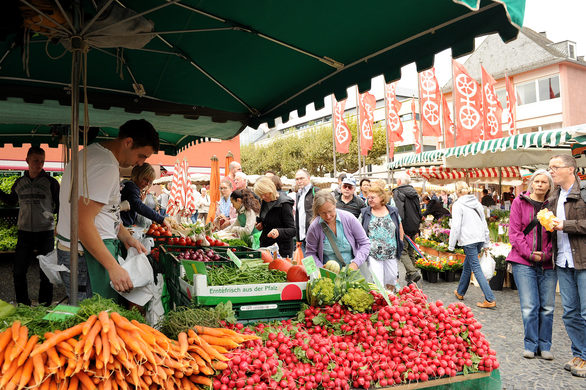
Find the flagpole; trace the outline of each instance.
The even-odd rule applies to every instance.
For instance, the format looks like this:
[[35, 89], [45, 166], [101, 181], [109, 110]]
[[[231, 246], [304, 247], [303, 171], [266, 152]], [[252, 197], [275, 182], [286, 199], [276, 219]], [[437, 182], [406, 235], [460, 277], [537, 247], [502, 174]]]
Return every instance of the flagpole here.
[[359, 107], [360, 103], [359, 98], [359, 94], [358, 85], [356, 85], [356, 110], [357, 126], [356, 124], [357, 132], [357, 139], [358, 161], [358, 176], [360, 180], [362, 174], [361, 163], [361, 139], [360, 116], [360, 111]]
[[441, 118], [440, 124], [442, 131], [442, 139], [443, 145], [442, 149], [446, 149], [447, 147], [447, 136], [445, 119], [444, 117], [446, 113], [444, 111], [444, 100], [443, 93], [440, 93], [440, 100], [441, 108], [440, 112]]
[[458, 131], [457, 122], [457, 113], [455, 107], [455, 82], [454, 71], [453, 73], [454, 68], [453, 64], [454, 60], [452, 58], [452, 88], [453, 86], [452, 93], [453, 114], [454, 138], [454, 147], [458, 146], [457, 143], [457, 135]]
[[[418, 73], [417, 81], [418, 89], [418, 103], [420, 116], [419, 123], [419, 137], [420, 143], [421, 153], [423, 153], [423, 137], [422, 116], [422, 112], [423, 112], [421, 104], [422, 99], [421, 98], [420, 74]], [[416, 114], [418, 113], [413, 113], [415, 114], [415, 118], [414, 118], [416, 121]]]
[[334, 123], [335, 123], [334, 119], [335, 111], [335, 98], [333, 94], [331, 95], [332, 111], [332, 130], [333, 150], [333, 170], [334, 178], [337, 178], [336, 157], [336, 147], [335, 130]]
[[387, 96], [387, 85], [385, 80], [384, 87], [384, 96], [385, 118], [385, 128], [386, 150], [386, 158], [387, 164], [386, 168], [387, 174], [387, 183], [391, 184], [390, 183], [390, 174], [388, 166], [390, 162], [390, 159], [389, 154], [390, 156], [389, 141], [388, 132], [390, 128], [390, 123], [388, 122], [389, 110]]

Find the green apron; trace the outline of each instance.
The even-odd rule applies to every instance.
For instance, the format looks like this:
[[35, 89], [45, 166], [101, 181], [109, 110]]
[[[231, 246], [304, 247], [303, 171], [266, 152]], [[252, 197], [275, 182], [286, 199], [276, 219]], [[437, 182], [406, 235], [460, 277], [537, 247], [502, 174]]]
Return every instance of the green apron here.
[[[98, 294], [102, 297], [112, 299], [117, 302], [121, 301], [121, 297], [116, 290], [113, 289], [110, 284], [110, 278], [108, 273], [101, 263], [91, 255], [91, 253], [84, 248], [84, 251], [88, 269], [92, 291], [93, 294]], [[104, 239], [103, 242], [108, 250], [116, 260], [121, 253], [120, 245], [120, 241], [116, 239]]]
[[[258, 249], [260, 246], [260, 239], [261, 231], [259, 231], [255, 228], [254, 228], [250, 236], [251, 240], [251, 245], [252, 249]], [[238, 214], [237, 219], [238, 224], [242, 227], [245, 227], [247, 221], [245, 212], [241, 214]]]

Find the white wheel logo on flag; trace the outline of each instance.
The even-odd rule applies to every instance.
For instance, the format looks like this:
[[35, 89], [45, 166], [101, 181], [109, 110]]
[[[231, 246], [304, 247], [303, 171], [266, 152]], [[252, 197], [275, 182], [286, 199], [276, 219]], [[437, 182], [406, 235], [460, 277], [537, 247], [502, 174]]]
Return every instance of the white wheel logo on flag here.
[[439, 112], [439, 106], [434, 101], [428, 100], [423, 103], [423, 115], [426, 119], [428, 123], [432, 125], [436, 125], [438, 124], [440, 119]]
[[491, 110], [487, 115], [487, 124], [490, 130], [490, 135], [492, 136], [496, 136], [498, 130], [499, 124], [499, 122], [494, 112], [494, 110]]
[[432, 70], [427, 70], [422, 73], [421, 80], [422, 96], [425, 101], [424, 101], [422, 109], [423, 111], [423, 116], [429, 124], [434, 125], [439, 124], [440, 116], [439, 109], [439, 105], [431, 99], [435, 99], [438, 86]]
[[361, 119], [362, 124], [361, 129], [362, 134], [364, 138], [369, 140], [373, 138], [373, 130], [371, 124], [373, 121], [373, 109], [371, 109], [370, 104], [364, 100], [366, 96], [366, 94], [359, 97], [367, 113], [368, 117]]
[[393, 132], [398, 130], [400, 126], [401, 122], [400, 123], [400, 118], [396, 112], [392, 111], [389, 110], [388, 120], [389, 120], [390, 127]]
[[493, 92], [493, 88], [489, 85], [488, 84], [484, 86], [484, 92], [487, 102], [491, 105], [496, 105], [498, 101], [496, 96]]
[[470, 130], [477, 126], [480, 120], [480, 115], [478, 111], [474, 106], [471, 98], [475, 96], [478, 87], [475, 81], [462, 74], [456, 75], [456, 88], [460, 94], [466, 98], [460, 100], [465, 104], [460, 110], [458, 114], [459, 121], [465, 129]]
[[335, 112], [337, 123], [335, 130], [335, 134], [338, 144], [342, 144], [348, 140], [349, 134], [347, 127], [343, 125], [343, 116], [340, 103], [336, 103], [336, 112]]

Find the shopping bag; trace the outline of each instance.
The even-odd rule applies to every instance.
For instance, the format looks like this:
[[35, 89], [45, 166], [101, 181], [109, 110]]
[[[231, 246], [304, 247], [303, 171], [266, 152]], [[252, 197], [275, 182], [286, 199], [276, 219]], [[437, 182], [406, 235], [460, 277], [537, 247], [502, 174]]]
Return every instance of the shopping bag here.
[[43, 271], [51, 283], [55, 285], [63, 284], [61, 277], [59, 272], [71, 272], [65, 265], [59, 265], [58, 262], [57, 251], [53, 249], [53, 251], [45, 255], [41, 255], [37, 256], [41, 270]]
[[[128, 254], [126, 259], [119, 258], [118, 260], [121, 266], [128, 272], [133, 284], [133, 289], [128, 292], [117, 292], [129, 301], [143, 307], [154, 296], [149, 287], [149, 285], [154, 283], [154, 279], [153, 270], [145, 254], [139, 253], [133, 246], [128, 250]], [[112, 282], [109, 284], [113, 287]]]
[[160, 323], [164, 316], [165, 312], [162, 300], [163, 289], [164, 283], [164, 279], [162, 274], [157, 274], [157, 283], [151, 283], [148, 287], [153, 295], [152, 299], [150, 300], [146, 309], [145, 319], [148, 324], [153, 327]]
[[484, 276], [485, 276], [486, 280], [490, 280], [493, 276], [495, 272], [495, 268], [496, 264], [494, 260], [488, 251], [483, 251], [479, 259], [480, 265]]

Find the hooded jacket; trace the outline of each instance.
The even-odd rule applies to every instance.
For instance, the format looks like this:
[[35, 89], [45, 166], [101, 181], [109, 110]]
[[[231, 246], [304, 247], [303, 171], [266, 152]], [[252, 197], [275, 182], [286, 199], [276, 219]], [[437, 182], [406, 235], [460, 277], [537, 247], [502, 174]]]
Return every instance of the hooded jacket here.
[[449, 210], [445, 209], [440, 201], [436, 198], [431, 198], [427, 205], [422, 217], [426, 217], [428, 215], [432, 215], [436, 221], [446, 216], [449, 216], [450, 214]]
[[[506, 260], [508, 261], [530, 266], [537, 264], [541, 264], [544, 269], [552, 269], [552, 244], [551, 233], [546, 231], [544, 227], [539, 223], [525, 235], [522, 231], [529, 225], [536, 215], [535, 209], [529, 199], [529, 192], [525, 192], [514, 199], [510, 210], [509, 233], [509, 237], [512, 248]], [[538, 250], [537, 229], [541, 229], [541, 250], [543, 253], [543, 261], [539, 263], [535, 263], [530, 260], [531, 253]], [[548, 200], [543, 203], [542, 208], [548, 207]]]
[[490, 243], [488, 227], [484, 215], [483, 207], [474, 195], [462, 195], [454, 204], [452, 210], [452, 217], [449, 240], [449, 249], [453, 250], [457, 244], [463, 246], [480, 242], [484, 242], [486, 247]]
[[[279, 245], [279, 252], [282, 257], [292, 256], [293, 248], [293, 238], [296, 234], [295, 223], [293, 215], [293, 208], [294, 200], [283, 194], [280, 194], [276, 201], [267, 203], [263, 201], [261, 205], [261, 217], [257, 217], [257, 221], [262, 222], [262, 232], [260, 238], [260, 247], [267, 247], [275, 243]], [[279, 235], [276, 239], [270, 238], [266, 235], [273, 229], [278, 229]]]
[[412, 185], [401, 185], [394, 189], [393, 196], [394, 201], [399, 213], [405, 234], [411, 237], [419, 233], [419, 227], [422, 217], [419, 198], [418, 194]]

